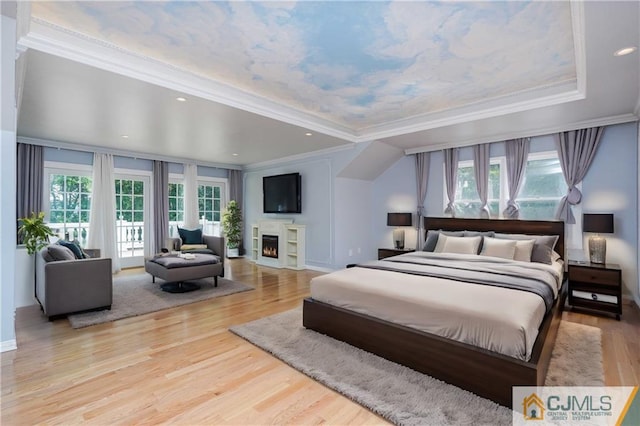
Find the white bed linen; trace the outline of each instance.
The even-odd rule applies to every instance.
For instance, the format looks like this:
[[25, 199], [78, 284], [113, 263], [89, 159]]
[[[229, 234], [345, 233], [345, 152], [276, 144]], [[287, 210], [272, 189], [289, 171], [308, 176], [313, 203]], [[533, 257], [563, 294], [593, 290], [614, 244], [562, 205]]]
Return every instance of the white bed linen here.
[[[522, 360], [528, 360], [545, 312], [544, 301], [537, 295], [529, 292], [491, 286], [471, 284], [446, 279], [420, 276], [389, 271], [354, 267], [313, 278], [311, 282], [311, 295], [313, 299], [381, 319], [483, 348]], [[548, 266], [561, 273], [564, 267], [561, 261]]]

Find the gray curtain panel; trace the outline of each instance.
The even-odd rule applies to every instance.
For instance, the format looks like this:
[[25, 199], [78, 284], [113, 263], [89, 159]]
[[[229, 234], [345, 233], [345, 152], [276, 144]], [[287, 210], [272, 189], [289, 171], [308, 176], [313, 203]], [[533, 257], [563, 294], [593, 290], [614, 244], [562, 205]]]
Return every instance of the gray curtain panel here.
[[[228, 173], [229, 187], [229, 199], [237, 202], [239, 209], [240, 207], [241, 214], [244, 220], [243, 201], [243, 175], [241, 170], [230, 169]], [[245, 253], [243, 242], [244, 232], [241, 232], [241, 241], [239, 249], [239, 254], [242, 255]]]
[[520, 138], [506, 141], [505, 145], [506, 151], [506, 164], [509, 198], [507, 202], [507, 207], [503, 212], [504, 218], [519, 219], [519, 206], [516, 201], [518, 195], [525, 175], [526, 168], [530, 146], [530, 138]]
[[561, 132], [555, 135], [556, 146], [558, 153], [563, 174], [568, 187], [567, 195], [562, 198], [556, 214], [556, 219], [563, 220], [568, 224], [576, 224], [575, 219], [570, 206], [580, 204], [582, 196], [576, 185], [582, 181], [588, 170], [592, 162], [600, 142], [603, 131], [603, 127], [591, 128], [565, 132]]
[[416, 154], [416, 176], [417, 198], [417, 227], [416, 250], [421, 250], [424, 245], [424, 237], [422, 230], [423, 229], [422, 218], [424, 214], [424, 203], [426, 196], [428, 183], [428, 179], [430, 160], [430, 153], [426, 152]]
[[457, 148], [443, 149], [444, 154], [444, 158], [445, 180], [448, 203], [444, 211], [445, 214], [449, 214], [453, 217], [455, 217], [455, 195], [457, 184], [457, 177], [459, 153]]
[[154, 245], [152, 248], [152, 253], [159, 253], [161, 248], [170, 248], [165, 246], [165, 242], [168, 235], [169, 225], [169, 165], [167, 162], [155, 160], [153, 163], [153, 169], [154, 219]]
[[[17, 147], [16, 181], [17, 185], [16, 204], [16, 214], [18, 219], [30, 216], [33, 213], [38, 213], [42, 211], [43, 188], [43, 146], [19, 143], [18, 142]], [[22, 243], [21, 238], [18, 236], [18, 244]]]
[[490, 157], [490, 144], [478, 144], [473, 147], [474, 176], [475, 176], [477, 191], [480, 199], [481, 207], [480, 205], [479, 217], [484, 218], [490, 218], [490, 210], [488, 206], [488, 193], [489, 179]]

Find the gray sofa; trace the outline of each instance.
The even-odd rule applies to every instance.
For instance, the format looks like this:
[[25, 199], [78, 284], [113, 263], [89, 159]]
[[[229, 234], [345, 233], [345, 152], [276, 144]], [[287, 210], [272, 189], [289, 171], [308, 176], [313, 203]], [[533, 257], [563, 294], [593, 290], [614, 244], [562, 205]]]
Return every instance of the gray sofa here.
[[[225, 245], [225, 241], [224, 237], [220, 237], [203, 235], [203, 242], [212, 253], [220, 258], [220, 263], [219, 263], [217, 276], [224, 277]], [[182, 241], [180, 238], [167, 238], [165, 243], [168, 250], [173, 251], [181, 251]], [[192, 250], [184, 250], [184, 252], [189, 252]], [[192, 252], [199, 252], [197, 249]]]
[[[110, 258], [99, 258], [99, 250], [84, 250], [94, 257], [86, 259], [79, 259], [57, 260], [51, 256], [49, 249], [53, 245], [43, 248], [36, 256], [36, 296], [45, 314], [49, 319], [71, 313], [91, 310], [110, 309], [112, 302], [112, 266]], [[60, 248], [55, 248], [57, 252]]]

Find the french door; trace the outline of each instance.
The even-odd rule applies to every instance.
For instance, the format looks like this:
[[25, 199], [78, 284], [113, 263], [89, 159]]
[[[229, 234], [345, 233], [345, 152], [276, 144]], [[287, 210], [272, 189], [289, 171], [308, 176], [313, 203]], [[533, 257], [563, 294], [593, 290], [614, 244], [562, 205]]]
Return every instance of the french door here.
[[147, 176], [116, 174], [115, 179], [116, 205], [116, 242], [121, 268], [144, 266], [144, 256], [150, 254], [148, 249], [150, 245], [149, 237], [150, 233], [150, 178]]

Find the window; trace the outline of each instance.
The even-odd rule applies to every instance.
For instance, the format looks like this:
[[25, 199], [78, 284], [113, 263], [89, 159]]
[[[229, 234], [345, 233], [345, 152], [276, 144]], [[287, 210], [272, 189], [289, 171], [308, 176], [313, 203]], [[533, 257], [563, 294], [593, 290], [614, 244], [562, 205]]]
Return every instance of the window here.
[[[481, 205], [476, 185], [473, 162], [459, 162], [458, 174], [458, 178], [455, 201], [456, 213], [456, 217], [479, 217], [479, 211]], [[490, 165], [489, 180], [488, 205], [490, 210], [491, 217], [497, 217], [500, 212], [501, 205], [500, 198], [501, 176], [500, 172], [502, 168], [498, 160], [492, 160]]]
[[223, 209], [222, 200], [222, 196], [224, 193], [224, 184], [220, 182], [214, 182], [200, 181], [198, 187], [198, 202], [199, 216], [203, 223], [203, 233], [210, 235], [220, 235], [220, 230], [221, 210]]
[[221, 206], [221, 193], [220, 188], [221, 187], [207, 184], [202, 184], [198, 186], [198, 194], [199, 216], [204, 218], [208, 221], [220, 222]]
[[520, 190], [517, 201], [520, 206], [520, 218], [534, 220], [548, 220], [554, 218], [558, 206], [561, 198], [566, 195], [567, 187], [557, 155], [554, 151], [553, 153], [535, 154], [531, 154], [527, 163], [524, 182]]
[[169, 235], [173, 236], [174, 229], [177, 237], [177, 226], [183, 227], [184, 221], [184, 184], [173, 181], [169, 183]]
[[132, 176], [116, 176], [115, 183], [116, 205], [116, 242], [120, 259], [131, 258], [135, 258], [122, 263], [122, 267], [137, 266], [137, 262], [144, 256], [147, 237], [147, 226], [148, 218], [146, 214], [148, 201], [145, 197], [145, 187], [149, 180], [143, 176], [136, 177]]
[[[221, 213], [224, 207], [225, 182], [221, 179], [201, 177], [198, 181], [198, 215], [205, 234], [210, 235], [220, 235], [220, 225]], [[169, 236], [177, 236], [177, 226], [183, 227], [184, 223], [184, 184], [180, 175], [174, 175], [170, 177], [169, 190]]]
[[[561, 198], [566, 194], [567, 186], [563, 176], [558, 157], [555, 151], [540, 153], [533, 153], [529, 155], [524, 181], [516, 200], [520, 207], [519, 219], [536, 220], [549, 220], [553, 219]], [[479, 217], [480, 202], [476, 186], [473, 165], [473, 161], [460, 161], [458, 168], [458, 180], [455, 199], [457, 217]], [[508, 198], [508, 190], [506, 174], [506, 157], [491, 158], [489, 178], [488, 206], [492, 217], [502, 217], [502, 213], [506, 207]]]
[[77, 239], [82, 245], [86, 244], [88, 235], [92, 185], [91, 172], [87, 170], [70, 170], [54, 167], [45, 167], [44, 204], [43, 208], [48, 218], [48, 224], [59, 238], [71, 240]]

